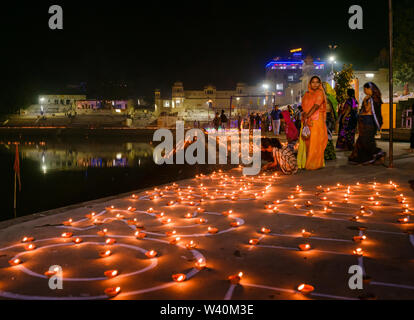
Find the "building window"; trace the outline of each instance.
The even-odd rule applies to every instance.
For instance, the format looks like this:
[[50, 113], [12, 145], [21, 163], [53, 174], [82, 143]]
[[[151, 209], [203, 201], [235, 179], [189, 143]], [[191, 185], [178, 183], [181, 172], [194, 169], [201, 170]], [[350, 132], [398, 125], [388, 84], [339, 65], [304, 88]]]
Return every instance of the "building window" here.
[[281, 84], [276, 84], [276, 90], [281, 91], [283, 91], [283, 83]]

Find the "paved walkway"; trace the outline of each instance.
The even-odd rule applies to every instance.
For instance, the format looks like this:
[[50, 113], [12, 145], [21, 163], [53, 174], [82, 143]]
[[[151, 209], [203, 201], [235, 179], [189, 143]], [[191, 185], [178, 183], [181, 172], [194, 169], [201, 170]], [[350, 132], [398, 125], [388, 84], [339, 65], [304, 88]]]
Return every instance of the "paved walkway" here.
[[[387, 169], [382, 166], [330, 166], [315, 172], [302, 172], [295, 176], [263, 176], [251, 178], [243, 178], [239, 169], [183, 181], [143, 192], [121, 196], [112, 200], [98, 201], [51, 215], [8, 226], [0, 233], [0, 297], [6, 299], [107, 299], [106, 289], [119, 287], [120, 292], [114, 299], [353, 299], [373, 297], [381, 299], [414, 299], [414, 252], [413, 223], [401, 224], [398, 219], [411, 216], [414, 205], [414, 193], [408, 181], [414, 180], [413, 158], [396, 160], [396, 169]], [[366, 277], [363, 290], [351, 290], [348, 285], [349, 278], [348, 269], [354, 265], [360, 265]], [[55, 265], [62, 267], [63, 289], [51, 290], [45, 272]], [[296, 291], [300, 283], [314, 286], [314, 291], [308, 295]], [[242, 280], [230, 282], [227, 277], [243, 272]], [[173, 276], [182, 274], [186, 281], [180, 282], [174, 281]], [[354, 242], [353, 237], [367, 235], [362, 243]], [[301, 251], [299, 245], [310, 244], [311, 251]], [[364, 254], [358, 257], [352, 253], [360, 247]], [[114, 278], [104, 272], [117, 270], [118, 274]], [[22, 237], [33, 237], [32, 241], [21, 243]], [[16, 266], [9, 265], [16, 259], [21, 259]], [[309, 233], [309, 238], [303, 237], [302, 229]], [[405, 203], [401, 203], [400, 193], [405, 195]], [[343, 202], [349, 188], [348, 203]], [[207, 265], [197, 267], [196, 262]]]

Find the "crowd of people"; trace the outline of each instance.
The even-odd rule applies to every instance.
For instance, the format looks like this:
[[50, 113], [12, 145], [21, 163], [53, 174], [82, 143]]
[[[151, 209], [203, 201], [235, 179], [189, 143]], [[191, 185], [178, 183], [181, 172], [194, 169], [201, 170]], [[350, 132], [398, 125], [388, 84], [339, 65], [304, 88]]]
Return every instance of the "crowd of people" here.
[[[335, 90], [327, 83], [322, 81], [317, 75], [310, 79], [307, 91], [303, 97], [301, 106], [289, 106], [283, 112], [277, 105], [269, 112], [252, 112], [243, 118], [240, 114], [235, 117], [238, 129], [262, 130], [262, 160], [266, 162], [262, 170], [279, 170], [286, 174], [295, 174], [299, 169], [310, 170], [317, 170], [325, 167], [326, 161], [335, 160], [337, 151], [347, 151], [351, 153], [348, 159], [350, 164], [358, 164], [369, 165], [385, 159], [386, 153], [377, 147], [375, 138], [383, 124], [381, 109], [383, 103], [381, 92], [375, 83], [369, 82], [364, 85], [365, 98], [359, 103], [354, 90], [350, 88], [347, 91], [347, 99], [343, 104], [338, 103]], [[226, 128], [229, 122], [223, 109], [221, 115], [217, 112], [213, 121], [214, 129]], [[278, 138], [282, 130], [286, 133], [287, 144], [282, 144]], [[414, 152], [414, 126], [412, 128], [410, 150]], [[338, 137], [335, 146], [333, 137], [336, 132]], [[273, 132], [274, 138], [267, 138], [269, 132]]]
[[[381, 93], [377, 86], [372, 81], [364, 85], [365, 97], [360, 106], [353, 89], [348, 89], [346, 102], [339, 106], [336, 97], [336, 93], [328, 83], [323, 83], [319, 77], [315, 76], [310, 81], [307, 91], [302, 100], [302, 104], [295, 112], [289, 105], [288, 110], [278, 113], [278, 106], [272, 112], [272, 125], [276, 136], [279, 132], [280, 124], [277, 120], [284, 119], [286, 136], [288, 144], [284, 147], [278, 139], [262, 140], [262, 154], [263, 160], [268, 162], [264, 169], [277, 169], [286, 174], [295, 174], [299, 169], [316, 170], [325, 167], [326, 161], [336, 159], [337, 150], [352, 152], [348, 159], [350, 164], [359, 164], [368, 165], [385, 159], [386, 153], [377, 147], [375, 138], [383, 123], [381, 111], [382, 100]], [[336, 145], [334, 145], [333, 136], [335, 132], [339, 133]], [[357, 132], [359, 138], [355, 141]], [[414, 148], [412, 140], [411, 148]]]

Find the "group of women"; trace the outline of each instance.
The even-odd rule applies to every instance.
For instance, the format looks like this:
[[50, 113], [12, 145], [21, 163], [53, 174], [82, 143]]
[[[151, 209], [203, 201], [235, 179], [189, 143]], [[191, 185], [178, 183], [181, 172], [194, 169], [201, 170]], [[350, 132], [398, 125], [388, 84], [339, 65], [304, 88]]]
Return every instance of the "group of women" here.
[[[335, 93], [329, 85], [323, 86], [321, 79], [315, 75], [311, 80], [307, 91], [303, 98], [302, 107], [302, 123], [298, 156], [298, 167], [307, 170], [316, 170], [325, 166], [325, 160], [335, 159], [335, 150], [332, 139], [332, 133], [335, 129], [336, 119], [339, 115], [339, 127], [337, 149], [352, 151], [348, 161], [355, 164], [371, 164], [380, 159], [385, 157], [385, 153], [377, 147], [375, 137], [383, 122], [381, 112], [382, 99], [380, 90], [374, 83], [370, 82], [364, 85], [365, 98], [360, 109], [353, 89], [348, 89], [348, 98], [336, 115], [336, 105]], [[359, 134], [358, 140], [355, 144], [355, 136], [357, 127]]]

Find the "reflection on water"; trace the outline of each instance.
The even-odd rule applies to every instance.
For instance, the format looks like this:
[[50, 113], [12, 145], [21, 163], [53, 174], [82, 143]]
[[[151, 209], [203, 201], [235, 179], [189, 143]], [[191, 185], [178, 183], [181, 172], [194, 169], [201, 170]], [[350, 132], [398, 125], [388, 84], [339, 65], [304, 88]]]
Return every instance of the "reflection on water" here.
[[100, 198], [119, 194], [191, 177], [199, 173], [208, 173], [220, 166], [165, 165], [160, 167], [154, 163], [152, 137], [145, 137], [136, 139], [102, 138], [88, 139], [84, 138], [35, 140], [31, 139], [17, 141], [7, 140], [0, 141], [0, 161], [2, 176], [0, 180], [5, 209], [0, 216], [0, 220], [13, 219], [13, 194], [14, 174], [13, 169], [15, 148], [14, 143], [18, 143], [21, 162], [21, 175], [22, 189], [17, 196], [17, 215], [21, 216]]
[[[38, 163], [40, 170], [44, 173], [53, 170], [85, 170], [85, 168], [104, 168], [142, 166], [148, 159], [152, 160], [153, 146], [148, 143], [136, 143], [128, 142], [116, 144], [107, 143], [93, 144], [87, 144], [80, 142], [72, 142], [69, 144], [61, 142], [47, 143], [43, 141], [37, 142], [24, 142], [19, 145], [22, 160], [29, 159]], [[15, 151], [11, 147], [15, 142], [7, 141], [9, 142], [0, 142], [9, 150]]]

